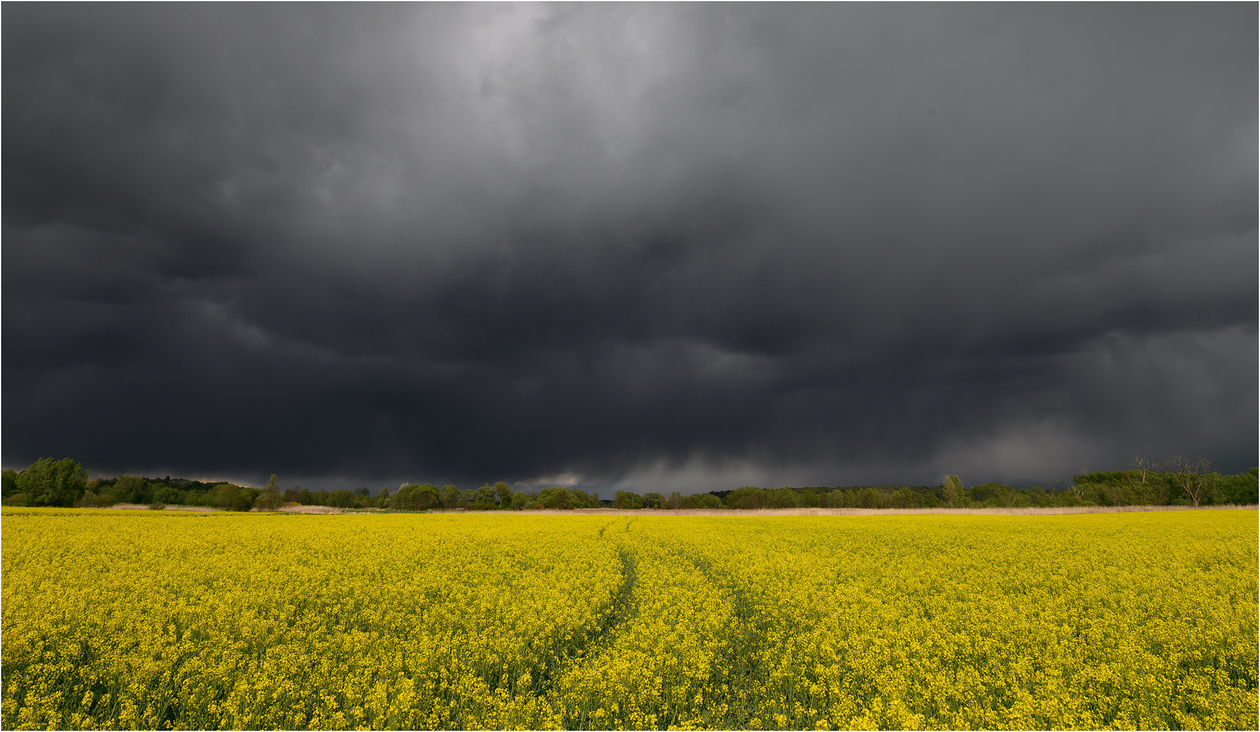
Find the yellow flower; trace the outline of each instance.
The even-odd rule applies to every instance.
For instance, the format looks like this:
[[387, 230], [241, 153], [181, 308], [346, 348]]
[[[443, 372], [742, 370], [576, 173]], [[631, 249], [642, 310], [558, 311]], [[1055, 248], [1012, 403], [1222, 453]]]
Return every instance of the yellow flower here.
[[332, 516], [211, 515], [7, 508], [2, 511], [3, 725], [12, 728], [560, 728], [1043, 728], [1256, 727], [1257, 524], [1255, 511], [1165, 512], [1071, 516], [680, 517], [388, 515]]

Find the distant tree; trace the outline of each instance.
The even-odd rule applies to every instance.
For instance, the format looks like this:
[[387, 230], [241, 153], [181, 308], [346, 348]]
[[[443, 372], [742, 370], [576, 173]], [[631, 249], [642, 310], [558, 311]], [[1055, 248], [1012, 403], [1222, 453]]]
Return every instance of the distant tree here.
[[210, 505], [224, 510], [241, 511], [248, 511], [252, 504], [252, 497], [239, 486], [225, 482], [214, 485], [207, 496]]
[[505, 481], [499, 481], [495, 483], [494, 488], [498, 501], [499, 506], [505, 509], [509, 507], [511, 503], [513, 495], [511, 487]]
[[839, 508], [847, 505], [846, 500], [846, 491], [837, 487], [836, 489], [829, 491], [826, 495], [825, 506]]
[[448, 509], [462, 508], [464, 504], [464, 497], [460, 490], [454, 485], [447, 484], [442, 486], [439, 491], [441, 502], [441, 508]]
[[1070, 498], [1071, 505], [1079, 505], [1086, 501], [1085, 493], [1086, 483], [1073, 479], [1069, 484], [1066, 492]]
[[494, 488], [487, 484], [484, 484], [474, 491], [471, 501], [471, 508], [475, 510], [492, 510], [497, 508], [498, 496]]
[[344, 508], [360, 508], [364, 507], [364, 497], [346, 489], [339, 489], [331, 493], [328, 498], [328, 505], [333, 507]]
[[574, 488], [567, 489], [561, 488], [556, 489], [568, 494], [569, 498], [568, 501], [568, 508], [590, 508], [599, 506], [599, 500], [596, 494], [589, 494], [580, 489]]
[[420, 486], [416, 484], [404, 484], [398, 489], [397, 493], [392, 496], [390, 502], [390, 508], [397, 511], [411, 511], [420, 510], [418, 505]]
[[765, 500], [767, 506], [775, 508], [795, 508], [802, 504], [798, 492], [789, 487], [783, 487], [776, 489], [766, 491]]
[[528, 493], [520, 492], [515, 492], [512, 494], [511, 505], [511, 509], [515, 511], [523, 510], [529, 506], [534, 501], [534, 497]]
[[1026, 494], [1031, 505], [1039, 507], [1044, 507], [1050, 505], [1050, 494], [1042, 485], [1034, 485]]
[[266, 486], [256, 499], [254, 503], [254, 507], [266, 511], [273, 511], [279, 508], [284, 502], [284, 497], [279, 490], [278, 477], [276, 474], [271, 474]]
[[362, 486], [355, 489], [354, 492], [355, 494], [363, 497], [367, 497], [371, 495], [371, 490], [364, 486]]
[[1220, 479], [1218, 487], [1220, 502], [1239, 505], [1253, 505], [1257, 503], [1260, 491], [1260, 482], [1257, 478], [1258, 472], [1254, 467], [1247, 472], [1224, 476]]
[[857, 490], [854, 495], [854, 506], [861, 508], [881, 508], [881, 499], [879, 493], [872, 487], [864, 487]]
[[418, 511], [438, 509], [442, 507], [442, 501], [438, 488], [430, 484], [419, 485], [415, 484], [408, 484], [401, 487], [391, 501], [392, 509], [404, 511]]
[[664, 502], [664, 496], [657, 492], [650, 492], [642, 495], [642, 508], [658, 509], [661, 508]]
[[[73, 505], [76, 507], [84, 507], [93, 508], [108, 507], [114, 505], [116, 502], [111, 494], [107, 492], [103, 494], [96, 492], [89, 487], [86, 491]], [[92, 486], [90, 481], [89, 486]]]
[[198, 506], [210, 506], [209, 494], [211, 490], [207, 489], [203, 490], [194, 488], [185, 488], [180, 490], [181, 502], [183, 505]]
[[114, 502], [121, 503], [148, 504], [152, 500], [151, 492], [144, 478], [131, 475], [122, 475], [116, 479], [108, 493], [112, 494]]
[[992, 506], [1006, 505], [1013, 489], [1010, 485], [997, 483], [987, 483], [974, 486], [966, 491], [973, 503]]
[[181, 503], [181, 492], [165, 482], [157, 481], [152, 487], [153, 501], [165, 505]]
[[967, 504], [967, 496], [963, 484], [960, 478], [956, 475], [946, 475], [943, 484], [943, 497], [947, 506], [954, 507], [961, 507]]
[[112, 491], [114, 485], [114, 481], [106, 481], [90, 480], [85, 485], [85, 491], [74, 503], [74, 507], [109, 507], [119, 502]]
[[1134, 468], [1140, 483], [1145, 485], [1149, 474], [1157, 470], [1157, 466], [1152, 462], [1140, 456], [1134, 456]]
[[1176, 486], [1181, 489], [1196, 507], [1209, 495], [1209, 491], [1214, 482], [1213, 476], [1210, 472], [1210, 463], [1204, 458], [1191, 459], [1178, 454], [1166, 463], [1164, 469]]
[[574, 508], [574, 500], [575, 496], [568, 490], [560, 487], [549, 487], [540, 491], [537, 496], [537, 500], [544, 508], [551, 509], [569, 509]]
[[807, 507], [820, 507], [825, 505], [826, 497], [826, 490], [812, 487], [796, 489], [798, 506]]
[[1005, 484], [999, 484], [1000, 486], [996, 499], [1001, 505], [1010, 508], [1014, 507], [1018, 504], [1026, 505], [1028, 502], [1021, 491], [1015, 490], [1012, 486]]
[[890, 506], [893, 508], [912, 508], [916, 506], [915, 496], [912, 491], [905, 487], [897, 489], [893, 492], [889, 499]]
[[1167, 503], [1167, 482], [1157, 470], [1155, 465], [1141, 457], [1134, 457], [1134, 469], [1116, 472], [1113, 492], [1116, 503], [1127, 505], [1147, 505]]
[[636, 493], [620, 490], [615, 493], [613, 503], [613, 507], [619, 509], [638, 509], [643, 507], [643, 498]]
[[50, 458], [41, 458], [16, 476], [15, 480], [18, 493], [26, 494], [28, 506], [70, 506], [86, 492], [87, 472], [80, 463], [69, 458], [54, 460]]
[[757, 487], [745, 486], [730, 492], [724, 500], [726, 507], [737, 509], [758, 509], [764, 507], [766, 502], [765, 491]]
[[689, 496], [690, 507], [698, 509], [717, 509], [722, 507], [721, 499], [711, 493], [702, 493]]
[[443, 498], [440, 490], [435, 486], [431, 484], [422, 484], [420, 488], [419, 510], [435, 510], [443, 507]]
[[383, 487], [377, 501], [378, 506], [382, 508], [389, 508], [392, 504], [392, 499], [388, 487]]
[[2, 474], [3, 486], [0, 490], [0, 497], [6, 498], [19, 492], [17, 485], [17, 471], [10, 469], [3, 469]]

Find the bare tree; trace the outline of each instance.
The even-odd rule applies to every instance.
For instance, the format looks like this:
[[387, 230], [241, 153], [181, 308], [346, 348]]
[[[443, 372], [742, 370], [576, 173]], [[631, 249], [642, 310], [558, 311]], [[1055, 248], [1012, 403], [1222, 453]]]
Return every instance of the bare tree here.
[[1138, 472], [1141, 484], [1145, 486], [1148, 473], [1156, 470], [1156, 465], [1152, 462], [1140, 456], [1134, 457], [1134, 469]]
[[1122, 481], [1124, 487], [1129, 493], [1128, 499], [1148, 501], [1153, 500], [1158, 503], [1164, 501], [1165, 488], [1154, 491], [1159, 495], [1152, 495], [1148, 487], [1148, 478], [1150, 474], [1158, 471], [1158, 465], [1144, 457], [1136, 456], [1133, 460], [1133, 468]]
[[1197, 507], [1206, 495], [1210, 482], [1209, 474], [1211, 467], [1209, 461], [1204, 458], [1193, 459], [1178, 455], [1166, 462], [1163, 469], [1177, 486], [1181, 488], [1190, 499], [1193, 505]]

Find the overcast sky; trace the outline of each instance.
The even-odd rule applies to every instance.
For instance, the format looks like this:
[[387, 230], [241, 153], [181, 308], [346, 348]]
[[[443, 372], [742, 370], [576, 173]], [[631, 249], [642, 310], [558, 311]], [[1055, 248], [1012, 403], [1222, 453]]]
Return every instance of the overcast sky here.
[[502, 478], [523, 488], [551, 485], [691, 492], [751, 485], [936, 484], [944, 474], [1029, 485], [1186, 453], [1231, 473], [1257, 464], [1257, 8], [1255, 4], [501, 5], [3, 4], [3, 465], [21, 468], [39, 456], [74, 456], [95, 474], [178, 475], [321, 488], [452, 482], [466, 488]]

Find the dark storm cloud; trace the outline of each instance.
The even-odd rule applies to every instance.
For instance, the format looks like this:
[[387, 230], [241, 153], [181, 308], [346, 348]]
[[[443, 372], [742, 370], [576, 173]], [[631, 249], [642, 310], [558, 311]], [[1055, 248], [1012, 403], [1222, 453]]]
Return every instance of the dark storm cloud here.
[[1256, 8], [1245, 5], [509, 5], [17, 5], [3, 7], [3, 306], [5, 463], [19, 465], [43, 454], [75, 454], [96, 470], [367, 481], [509, 479], [705, 489], [747, 483], [929, 482], [948, 470], [970, 479], [1047, 480], [1181, 451], [1207, 455], [1231, 471], [1256, 462]]

